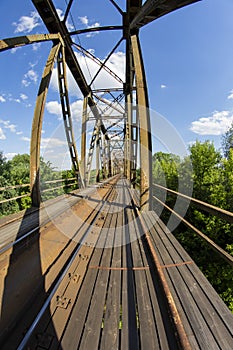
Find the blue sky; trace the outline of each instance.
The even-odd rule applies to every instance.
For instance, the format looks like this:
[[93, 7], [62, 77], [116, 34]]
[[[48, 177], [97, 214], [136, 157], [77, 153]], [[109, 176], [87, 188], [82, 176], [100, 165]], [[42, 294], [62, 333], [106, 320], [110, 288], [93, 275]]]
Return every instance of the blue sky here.
[[[157, 20], [141, 29], [140, 35], [149, 92], [150, 108], [163, 116], [169, 139], [171, 131], [175, 129], [186, 147], [196, 140], [213, 140], [217, 149], [221, 146], [221, 136], [233, 122], [233, 47], [232, 43], [233, 25], [232, 17], [233, 11], [233, 0], [204, 0], [186, 7]], [[37, 92], [42, 72], [52, 43], [43, 43], [0, 53], [0, 149], [10, 159], [15, 153], [29, 153], [31, 125]], [[46, 29], [36, 13], [31, 1], [1, 0], [0, 7], [1, 39], [25, 34], [46, 33]], [[42, 134], [42, 155], [56, 164], [61, 163], [61, 155], [66, 149], [63, 126], [62, 127], [55, 71], [48, 96]], [[76, 29], [102, 25], [121, 25], [120, 15], [108, 0], [91, 0], [75, 1], [72, 10]], [[102, 61], [120, 38], [120, 32], [109, 32], [92, 35], [80, 35], [78, 39], [84, 47], [94, 53]], [[82, 105], [81, 94], [69, 78], [71, 107], [74, 117], [77, 142], [79, 145], [80, 116]], [[121, 44], [111, 59], [109, 65], [119, 76], [124, 77], [124, 44]], [[89, 70], [92, 76], [98, 67], [78, 54], [80, 64], [84, 70], [88, 81], [90, 81]], [[115, 82], [104, 73], [96, 82], [96, 87], [111, 86]], [[152, 134], [159, 139], [160, 130], [152, 112]], [[53, 1], [60, 14], [64, 13], [66, 0]], [[124, 9], [125, 1], [120, 0], [116, 2]], [[72, 29], [73, 24], [69, 17], [68, 24]]]

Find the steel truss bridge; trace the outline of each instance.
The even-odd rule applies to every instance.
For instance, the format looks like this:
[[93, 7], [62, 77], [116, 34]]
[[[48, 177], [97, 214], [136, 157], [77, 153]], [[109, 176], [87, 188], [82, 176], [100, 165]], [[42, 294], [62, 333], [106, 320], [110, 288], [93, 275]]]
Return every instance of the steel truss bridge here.
[[[148, 94], [139, 35], [141, 28], [163, 16], [200, 0], [127, 0], [124, 12], [115, 0], [108, 0], [122, 18], [119, 25], [101, 26], [70, 31], [67, 25], [75, 0], [68, 0], [64, 16], [61, 20], [52, 0], [31, 0], [47, 29], [46, 33], [4, 39], [0, 41], [0, 51], [36, 43], [51, 42], [51, 49], [41, 79], [36, 101], [31, 131], [30, 164], [30, 182], [32, 209], [0, 223], [1, 231], [1, 265], [2, 271], [1, 294], [1, 325], [0, 340], [3, 349], [199, 349], [214, 349], [229, 350], [233, 348], [233, 320], [232, 315], [192, 260], [152, 209], [153, 199], [166, 207], [158, 198], [153, 198], [152, 188], [157, 186], [152, 183], [152, 146]], [[79, 188], [71, 197], [64, 196], [47, 204], [41, 204], [40, 169], [41, 137], [45, 105], [54, 65], [57, 66], [59, 91], [65, 132], [71, 161]], [[117, 31], [122, 34], [103, 62], [75, 41], [76, 34]], [[81, 130], [81, 155], [78, 154], [70, 102], [67, 72], [68, 68], [83, 96], [83, 104]], [[233, 223], [233, 214], [160, 186], [160, 190], [170, 191], [206, 211]], [[108, 62], [121, 44], [125, 43], [125, 78], [118, 76], [110, 67]], [[77, 52], [92, 60], [99, 67], [89, 84], [79, 62]], [[95, 90], [95, 81], [103, 71], [110, 75], [117, 83], [115, 88], [110, 86]], [[233, 258], [195, 228], [190, 227], [198, 234], [233, 267]], [[90, 187], [90, 176], [95, 155], [96, 185]], [[88, 122], [93, 126], [91, 138], [87, 143]], [[192, 226], [176, 213], [177, 218], [187, 225]], [[78, 222], [73, 218], [74, 213], [82, 219]], [[140, 168], [139, 184], [137, 172]], [[137, 183], [139, 190], [135, 189]]]

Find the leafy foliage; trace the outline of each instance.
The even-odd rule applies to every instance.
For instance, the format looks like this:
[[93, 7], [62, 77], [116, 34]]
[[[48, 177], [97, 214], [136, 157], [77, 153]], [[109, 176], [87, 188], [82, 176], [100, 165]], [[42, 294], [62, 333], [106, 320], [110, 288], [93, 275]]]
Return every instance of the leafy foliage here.
[[[29, 185], [27, 186], [12, 188], [8, 188], [21, 185], [29, 184], [30, 180], [30, 156], [27, 154], [15, 155], [12, 160], [7, 161], [2, 152], [0, 152], [0, 188], [6, 188], [6, 190], [1, 190], [0, 195], [0, 201], [16, 197], [24, 196], [21, 198], [0, 204], [0, 216], [8, 215], [30, 207], [31, 205], [31, 199], [29, 194], [30, 190]], [[40, 160], [40, 179], [42, 196], [42, 200], [46, 200], [70, 191], [78, 187], [76, 184], [70, 186], [71, 182], [67, 179], [75, 177], [73, 170], [63, 171], [55, 171], [50, 162], [45, 162], [42, 157]], [[63, 184], [66, 186], [61, 189], [62, 181], [57, 182], [56, 180], [60, 180], [63, 179]], [[45, 183], [49, 181], [48, 185]]]
[[228, 158], [229, 158], [230, 149], [231, 151], [233, 148], [233, 122], [231, 126], [223, 136], [222, 139], [223, 152], [225, 157]]

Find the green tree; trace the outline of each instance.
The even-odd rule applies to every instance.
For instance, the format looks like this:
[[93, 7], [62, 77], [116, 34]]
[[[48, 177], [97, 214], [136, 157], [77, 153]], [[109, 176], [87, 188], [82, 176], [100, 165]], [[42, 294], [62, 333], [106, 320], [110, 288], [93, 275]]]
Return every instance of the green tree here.
[[181, 163], [180, 157], [170, 153], [158, 152], [153, 155], [153, 163], [152, 168], [153, 182], [157, 184], [160, 184], [168, 188], [176, 190], [178, 189], [178, 170]]
[[229, 128], [223, 136], [222, 139], [222, 143], [223, 153], [226, 158], [230, 157], [229, 156], [230, 150], [233, 149], [233, 122], [230, 128]]
[[223, 206], [225, 203], [225, 198], [223, 182], [223, 174], [221, 168], [221, 155], [219, 151], [216, 151], [213, 143], [209, 141], [206, 141], [202, 143], [198, 141], [190, 147], [190, 159], [192, 164], [193, 170], [193, 184], [194, 182], [193, 195], [194, 197], [203, 201], [219, 206]]

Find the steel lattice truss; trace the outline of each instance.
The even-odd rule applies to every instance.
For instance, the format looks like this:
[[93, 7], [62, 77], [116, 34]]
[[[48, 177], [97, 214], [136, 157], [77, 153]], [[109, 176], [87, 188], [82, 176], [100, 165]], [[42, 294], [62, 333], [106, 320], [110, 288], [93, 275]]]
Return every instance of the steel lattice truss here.
[[[152, 156], [148, 96], [142, 56], [140, 47], [139, 32], [142, 27], [158, 18], [182, 7], [201, 0], [130, 0], [126, 0], [126, 8], [124, 12], [115, 0], [108, 0], [120, 15], [121, 21], [119, 25], [97, 27], [73, 31], [68, 31], [67, 20], [71, 13], [73, 4], [76, 0], [68, 0], [64, 18], [60, 19], [52, 0], [31, 0], [49, 32], [47, 34], [30, 35], [0, 40], [0, 51], [38, 42], [51, 41], [52, 47], [44, 71], [38, 93], [32, 126], [31, 149], [30, 153], [31, 159], [31, 188], [33, 205], [39, 206], [40, 200], [40, 186], [39, 179], [41, 134], [45, 102], [52, 72], [55, 63], [57, 63], [60, 97], [63, 115], [64, 126], [71, 159], [80, 186], [86, 186], [89, 182], [93, 155], [95, 154], [97, 171], [96, 180], [99, 181], [99, 174], [101, 169], [103, 177], [109, 177], [120, 171], [133, 183], [136, 181], [136, 168], [140, 167], [140, 173], [141, 209], [150, 209], [151, 166]], [[111, 50], [104, 61], [101, 61], [89, 51], [75, 42], [74, 37], [80, 34], [99, 31], [119, 31], [121, 35], [120, 39]], [[83, 96], [83, 103], [81, 149], [81, 158], [79, 159], [75, 142], [67, 81], [67, 67], [68, 67]], [[124, 80], [109, 68], [108, 61], [113, 54], [124, 41], [125, 45], [125, 77]], [[86, 79], [75, 52], [80, 52], [94, 62], [99, 68], [89, 84]], [[103, 70], [112, 76], [117, 83], [117, 88], [107, 86], [102, 89], [95, 89], [95, 80]], [[90, 144], [87, 144], [86, 134], [88, 122], [94, 123]]]

